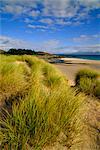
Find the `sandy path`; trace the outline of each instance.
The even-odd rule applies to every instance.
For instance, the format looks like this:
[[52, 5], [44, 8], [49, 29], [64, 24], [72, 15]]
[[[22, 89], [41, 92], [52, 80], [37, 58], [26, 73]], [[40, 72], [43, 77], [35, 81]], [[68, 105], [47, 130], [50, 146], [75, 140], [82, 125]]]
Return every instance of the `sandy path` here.
[[74, 85], [75, 83], [75, 76], [77, 72], [81, 69], [86, 68], [90, 68], [94, 69], [98, 71], [100, 71], [100, 64], [98, 63], [96, 64], [92, 63], [82, 64], [78, 63], [74, 64], [75, 63], [69, 64], [64, 64], [58, 63], [60, 64], [54, 64], [54, 66], [56, 66], [63, 74], [67, 75], [68, 79], [69, 79], [69, 83], [70, 85]]

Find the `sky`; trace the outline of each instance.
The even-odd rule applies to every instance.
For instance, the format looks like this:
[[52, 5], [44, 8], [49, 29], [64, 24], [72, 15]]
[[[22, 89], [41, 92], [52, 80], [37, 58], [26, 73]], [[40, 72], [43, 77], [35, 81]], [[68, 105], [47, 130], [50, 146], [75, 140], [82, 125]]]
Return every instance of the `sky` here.
[[85, 52], [94, 52], [99, 51], [100, 53], [100, 0], [0, 0], [0, 49], [9, 50], [7, 49], [14, 48], [22, 48], [33, 49], [37, 51], [44, 51], [54, 53], [62, 53]]

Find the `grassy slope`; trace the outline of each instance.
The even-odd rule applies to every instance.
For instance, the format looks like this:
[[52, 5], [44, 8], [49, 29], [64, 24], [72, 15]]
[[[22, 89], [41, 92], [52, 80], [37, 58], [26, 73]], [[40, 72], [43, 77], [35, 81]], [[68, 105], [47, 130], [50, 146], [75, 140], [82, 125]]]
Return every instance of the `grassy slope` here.
[[29, 149], [40, 149], [57, 141], [61, 133], [65, 136], [59, 141], [68, 148], [72, 147], [72, 145], [75, 145], [78, 140], [79, 134], [81, 134], [81, 125], [79, 117], [79, 110], [81, 105], [84, 100], [85, 96], [78, 94], [67, 85], [67, 80], [56, 68], [49, 64], [35, 57], [29, 56], [7, 56], [1, 55], [0, 76], [1, 88], [0, 95], [1, 99], [0, 106], [5, 109], [1, 111], [1, 122], [0, 120], [1, 128], [1, 132], [0, 136], [1, 144], [2, 149], [16, 150], [19, 149], [24, 150]]

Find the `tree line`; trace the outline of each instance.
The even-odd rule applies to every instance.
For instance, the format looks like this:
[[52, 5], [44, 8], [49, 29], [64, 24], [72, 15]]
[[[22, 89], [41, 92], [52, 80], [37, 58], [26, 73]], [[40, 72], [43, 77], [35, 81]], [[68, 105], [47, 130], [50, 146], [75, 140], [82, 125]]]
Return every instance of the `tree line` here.
[[30, 55], [35, 55], [37, 53], [33, 50], [29, 49], [18, 49], [13, 48], [9, 49], [6, 53], [6, 54], [17, 55], [21, 55], [25, 54]]

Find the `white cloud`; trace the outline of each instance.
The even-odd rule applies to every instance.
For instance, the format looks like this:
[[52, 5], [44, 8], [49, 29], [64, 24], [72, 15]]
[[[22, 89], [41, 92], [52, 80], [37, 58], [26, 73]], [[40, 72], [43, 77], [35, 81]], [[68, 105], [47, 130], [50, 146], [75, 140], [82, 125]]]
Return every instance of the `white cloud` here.
[[61, 25], [71, 25], [73, 23], [71, 21], [67, 21], [62, 18], [58, 19], [58, 18], [55, 20], [56, 24]]
[[42, 31], [43, 32], [48, 30], [49, 32], [52, 31], [59, 31], [61, 29], [58, 29], [53, 26], [40, 25], [28, 24], [27, 27], [32, 29], [36, 29]]
[[[0, 36], [0, 49], [4, 49], [7, 50], [11, 48], [23, 48], [34, 49], [39, 51], [42, 50], [40, 51], [45, 51], [53, 53], [66, 53], [81, 52], [98, 52], [96, 51], [100, 52], [100, 44], [91, 45], [79, 46], [69, 46], [61, 47], [61, 43], [60, 41], [56, 39], [52, 39], [45, 41], [37, 42], [39, 43], [33, 42], [29, 42], [24, 40], [16, 39], [10, 37], [4, 36]], [[85, 39], [85, 36], [81, 36], [84, 37]]]
[[36, 8], [36, 2], [40, 0], [2, 0], [4, 1], [0, 0], [0, 2], [4, 3], [6, 5], [10, 5], [14, 6], [15, 5], [19, 5], [23, 6], [32, 7]]
[[25, 23], [32, 23], [34, 21], [32, 19], [26, 18], [24, 20]]
[[4, 11], [8, 13], [14, 13], [18, 15], [19, 14], [23, 13], [23, 9], [24, 10], [22, 6], [15, 6], [13, 7], [9, 5], [7, 5], [3, 8], [3, 12]]
[[47, 24], [51, 24], [55, 22], [51, 19], [49, 18], [43, 18], [45, 19], [40, 19], [40, 21], [39, 22]]
[[95, 39], [97, 43], [98, 42], [99, 44], [100, 36], [99, 34], [95, 34], [93, 35], [81, 35], [78, 37], [74, 37], [73, 40], [75, 42], [83, 42], [81, 43], [86, 42], [94, 42]]
[[35, 17], [39, 15], [40, 13], [41, 12], [37, 10], [33, 10], [29, 12], [29, 16]]
[[6, 6], [2, 8], [2, 11], [5, 13], [10, 13], [14, 15], [14, 16], [18, 15], [16, 16], [20, 15], [24, 15], [28, 14], [28, 13], [30, 10], [30, 8], [19, 5], [4, 5]]
[[29, 29], [30, 28], [37, 29], [48, 29], [48, 27], [46, 26], [40, 25], [36, 25], [28, 24]]
[[100, 8], [100, 0], [79, 0], [80, 4], [90, 8], [90, 9], [99, 8]]
[[7, 50], [11, 48], [23, 48], [27, 49], [25, 48], [39, 50], [45, 51], [44, 50], [51, 52], [53, 52], [53, 49], [57, 47], [58, 47], [60, 42], [58, 40], [54, 39], [49, 40], [45, 41], [37, 42], [38, 43], [34, 42], [31, 42], [23, 40], [13, 38], [6, 36], [0, 36], [0, 49], [4, 49]]
[[33, 44], [23, 40], [15, 39], [10, 37], [4, 36], [0, 36], [0, 49], [4, 49], [15, 48], [32, 48], [34, 45]]
[[50, 40], [43, 42], [44, 47], [47, 49], [50, 48], [48, 49], [53, 48], [57, 48], [55, 47], [59, 46], [60, 42], [59, 40], [53, 39], [51, 40]]
[[75, 52], [80, 53], [89, 52], [87, 53], [95, 52], [99, 52], [100, 54], [100, 45], [99, 44], [97, 45], [93, 45], [79, 46], [71, 46], [59, 47], [52, 51], [57, 54], [58, 53], [63, 53], [68, 54], [69, 52], [69, 54], [73, 53], [77, 53]]
[[[36, 21], [39, 22], [41, 22], [47, 24], [56, 24], [56, 23], [60, 25], [69, 25], [72, 20], [72, 24], [76, 24], [78, 25], [82, 20], [90, 18], [89, 17], [90, 13], [89, 13], [91, 10], [100, 8], [100, 1], [98, 0], [4, 0], [0, 0], [3, 4], [1, 10], [5, 13], [7, 12], [13, 14], [13, 16], [16, 15], [24, 15], [26, 18], [30, 16], [31, 17], [38, 17], [40, 18]], [[49, 17], [53, 17], [59, 20], [56, 22], [55, 20], [55, 22]], [[72, 19], [70, 20], [66, 20], [68, 21], [62, 20], [66, 18], [68, 19]], [[40, 9], [39, 5], [39, 3], [42, 7]], [[75, 23], [73, 23], [73, 18], [74, 20]], [[84, 7], [79, 7], [82, 6]], [[44, 17], [46, 18], [43, 18]]]
[[91, 36], [94, 38], [98, 38], [100, 41], [100, 34], [96, 34]]
[[76, 0], [49, 0], [51, 1], [47, 0], [44, 0], [43, 6], [44, 5], [43, 11], [43, 15], [46, 16], [53, 16], [57, 18], [71, 18], [76, 16], [78, 9], [79, 11], [80, 6], [78, 0], [74, 1]]

